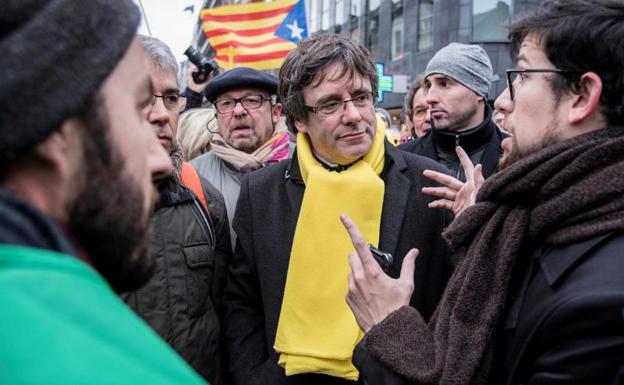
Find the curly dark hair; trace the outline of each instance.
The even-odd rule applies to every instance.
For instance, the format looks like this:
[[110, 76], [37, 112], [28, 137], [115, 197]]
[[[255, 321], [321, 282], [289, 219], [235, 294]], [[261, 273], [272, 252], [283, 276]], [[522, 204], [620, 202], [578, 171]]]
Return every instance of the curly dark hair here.
[[[609, 125], [624, 125], [624, 39], [624, 2], [620, 0], [551, 0], [524, 14], [510, 25], [511, 54], [515, 62], [521, 44], [527, 36], [535, 37], [543, 49], [548, 59], [559, 69], [576, 73], [594, 72], [602, 79], [603, 87], [600, 102]], [[567, 93], [577, 92], [580, 86], [578, 75], [554, 76], [551, 83], [553, 91], [558, 98]]]

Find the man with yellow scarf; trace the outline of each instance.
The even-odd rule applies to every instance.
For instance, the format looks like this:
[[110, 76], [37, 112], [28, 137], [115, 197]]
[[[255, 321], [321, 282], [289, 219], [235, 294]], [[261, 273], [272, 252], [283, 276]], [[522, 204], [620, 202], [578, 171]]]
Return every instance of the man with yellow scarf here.
[[440, 235], [447, 221], [446, 214], [427, 208], [431, 199], [421, 194], [422, 188], [432, 184], [421, 175], [424, 169], [445, 170], [431, 160], [397, 150], [386, 140], [384, 126], [376, 121], [374, 104], [377, 92], [377, 73], [369, 53], [346, 38], [332, 35], [320, 35], [304, 40], [289, 54], [280, 71], [278, 93], [284, 107], [289, 128], [297, 133], [297, 147], [292, 159], [248, 174], [243, 178], [234, 224], [238, 240], [224, 296], [224, 325], [232, 375], [236, 384], [378, 384], [380, 378], [388, 379], [389, 372], [364, 352], [357, 356], [367, 361], [358, 372], [352, 363], [353, 351], [363, 334], [345, 302], [349, 269], [347, 258], [353, 247], [340, 221], [340, 215], [345, 212], [355, 221], [372, 244], [396, 257], [386, 272], [393, 278], [399, 277], [403, 256], [414, 247], [421, 251], [415, 265], [406, 263], [414, 272], [415, 289], [410, 303], [426, 317], [430, 317], [443, 291], [452, 269], [452, 262]]

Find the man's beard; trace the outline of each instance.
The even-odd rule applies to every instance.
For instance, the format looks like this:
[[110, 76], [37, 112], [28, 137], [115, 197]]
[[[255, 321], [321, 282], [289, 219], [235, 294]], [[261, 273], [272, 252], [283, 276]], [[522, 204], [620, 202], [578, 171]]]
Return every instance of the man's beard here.
[[86, 129], [82, 139], [83, 153], [83, 165], [76, 175], [75, 195], [69, 204], [69, 229], [87, 253], [95, 269], [106, 279], [116, 292], [130, 291], [142, 286], [151, 278], [156, 262], [147, 255], [147, 244], [149, 225], [149, 215], [143, 211], [147, 206], [139, 183], [126, 172], [124, 159], [116, 148], [112, 145], [108, 133], [110, 132], [107, 113], [97, 106], [95, 111], [91, 111], [86, 118]]
[[538, 142], [529, 147], [522, 149], [519, 148], [516, 140], [512, 135], [511, 140], [511, 148], [509, 151], [505, 151], [499, 162], [499, 169], [501, 170], [510, 166], [516, 162], [532, 154], [561, 141], [556, 131], [550, 126], [546, 131], [543, 138]]
[[[475, 128], [466, 126], [473, 116], [478, 113], [477, 106], [475, 103], [472, 108], [464, 112], [460, 114], [462, 115], [455, 116], [453, 120], [448, 119], [448, 121], [445, 125], [441, 123], [436, 123], [434, 118], [431, 116], [430, 122], [431, 128], [441, 130], [447, 131], [454, 132], [464, 131], [468, 129]], [[447, 113], [447, 116], [451, 117]]]
[[259, 141], [257, 135], [254, 135], [249, 138], [249, 141], [245, 140], [235, 139], [230, 138], [226, 140], [226, 143], [235, 149], [247, 153], [253, 153], [259, 147], [258, 143]]

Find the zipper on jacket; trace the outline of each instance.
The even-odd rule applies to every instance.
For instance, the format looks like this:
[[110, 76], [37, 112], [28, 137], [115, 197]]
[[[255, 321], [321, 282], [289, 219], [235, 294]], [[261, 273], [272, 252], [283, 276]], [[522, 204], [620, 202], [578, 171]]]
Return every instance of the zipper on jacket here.
[[141, 294], [142, 288], [136, 291], [137, 308], [136, 311], [139, 316], [144, 319], [145, 314], [144, 313], [144, 304], [143, 297]]
[[460, 144], [459, 145], [460, 141], [459, 142], [460, 137], [459, 134], [456, 134], [455, 137], [455, 147], [458, 147]]
[[193, 210], [196, 218], [199, 222], [200, 226], [203, 230], [205, 236], [210, 243], [213, 250], [215, 250], [216, 246], [216, 236], [215, 232], [214, 225], [210, 217], [206, 216], [205, 212], [203, 208], [196, 198], [193, 201], [195, 210]]

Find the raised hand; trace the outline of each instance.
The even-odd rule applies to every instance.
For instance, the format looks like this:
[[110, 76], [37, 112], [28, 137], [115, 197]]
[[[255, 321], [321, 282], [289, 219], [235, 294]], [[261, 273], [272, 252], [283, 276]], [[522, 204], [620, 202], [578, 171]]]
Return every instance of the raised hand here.
[[427, 204], [431, 208], [443, 208], [451, 210], [457, 216], [465, 209], [475, 203], [476, 195], [484, 182], [484, 178], [482, 172], [482, 168], [480, 164], [474, 166], [469, 157], [463, 149], [458, 146], [456, 152], [463, 168], [466, 178], [465, 183], [451, 176], [430, 170], [423, 171], [424, 176], [439, 183], [443, 187], [424, 187], [421, 191], [425, 194], [440, 198]]
[[354, 315], [358, 324], [363, 331], [367, 332], [376, 324], [386, 318], [389, 314], [403, 306], [409, 305], [410, 300], [414, 287], [414, 277], [415, 259], [418, 253], [418, 249], [411, 249], [404, 258], [401, 269], [401, 273], [399, 279], [394, 279], [386, 275], [376, 261], [367, 246], [367, 242], [362, 236], [357, 226], [346, 214], [342, 214], [340, 218], [349, 235], [356, 251], [348, 255], [351, 269], [348, 279], [349, 288], [346, 300]]
[[196, 92], [201, 94], [206, 86], [210, 81], [213, 77], [211, 73], [204, 82], [200, 83], [195, 83], [195, 82], [192, 75], [200, 70], [198, 68], [193, 66], [193, 67], [188, 69], [186, 74], [187, 80], [187, 87]]

